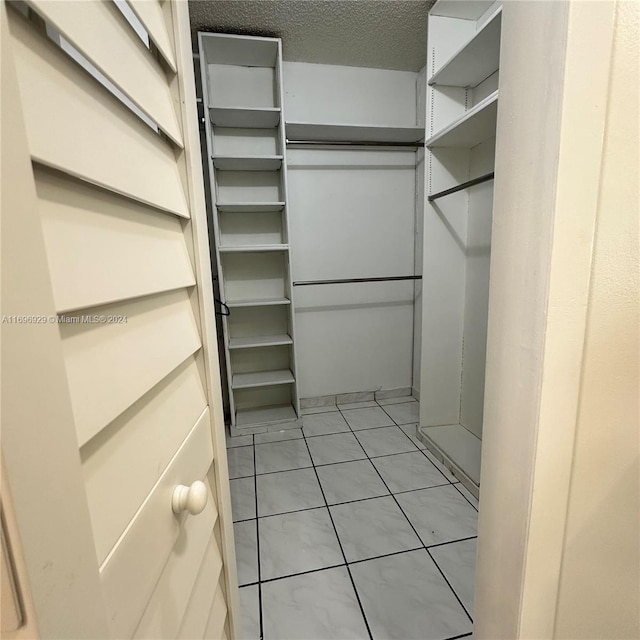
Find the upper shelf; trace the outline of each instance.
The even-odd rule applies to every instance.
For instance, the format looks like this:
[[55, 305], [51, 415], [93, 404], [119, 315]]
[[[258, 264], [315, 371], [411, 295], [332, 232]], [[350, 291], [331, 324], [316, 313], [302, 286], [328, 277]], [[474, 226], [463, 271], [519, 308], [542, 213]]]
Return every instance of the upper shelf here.
[[439, 147], [470, 148], [495, 135], [496, 131], [498, 96], [498, 90], [490, 95], [464, 114], [457, 120], [434, 135], [426, 141], [426, 146], [430, 148]]
[[279, 155], [273, 156], [214, 156], [213, 161], [215, 168], [219, 170], [248, 171], [267, 171], [280, 169], [282, 164], [283, 156]]
[[499, 69], [499, 64], [502, 8], [500, 7], [474, 35], [456, 51], [429, 80], [429, 85], [441, 85], [473, 88]]
[[495, 0], [469, 0], [465, 1], [455, 0], [438, 0], [429, 12], [430, 15], [477, 21], [490, 7]]
[[402, 126], [404, 127], [331, 123], [286, 122], [286, 136], [289, 141], [301, 141], [310, 140], [314, 141], [377, 142], [391, 142], [406, 143], [423, 141], [425, 133], [424, 128], [416, 126]]
[[280, 116], [281, 110], [278, 108], [244, 108], [222, 107], [209, 107], [210, 117], [212, 125], [220, 127], [235, 128], [273, 128], [277, 127], [280, 121]]

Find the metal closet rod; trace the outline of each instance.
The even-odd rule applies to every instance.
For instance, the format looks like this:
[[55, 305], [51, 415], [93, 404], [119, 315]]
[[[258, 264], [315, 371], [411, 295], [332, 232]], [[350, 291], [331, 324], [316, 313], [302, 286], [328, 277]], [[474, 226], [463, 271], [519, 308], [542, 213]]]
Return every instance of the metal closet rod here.
[[417, 280], [422, 280], [422, 275], [411, 275], [409, 276], [375, 277], [371, 278], [361, 278], [339, 279], [326, 280], [304, 281], [299, 281], [293, 282], [293, 286], [306, 286], [317, 285], [336, 284], [353, 283], [376, 282], [396, 281]]
[[304, 146], [340, 146], [344, 147], [355, 146], [396, 147], [420, 148], [424, 146], [424, 142], [414, 142], [374, 141], [347, 141], [315, 140], [286, 140], [286, 145], [289, 146], [297, 145]]
[[470, 180], [451, 188], [428, 196], [428, 201], [431, 202], [442, 197], [452, 194], [478, 184], [494, 179], [494, 171]]

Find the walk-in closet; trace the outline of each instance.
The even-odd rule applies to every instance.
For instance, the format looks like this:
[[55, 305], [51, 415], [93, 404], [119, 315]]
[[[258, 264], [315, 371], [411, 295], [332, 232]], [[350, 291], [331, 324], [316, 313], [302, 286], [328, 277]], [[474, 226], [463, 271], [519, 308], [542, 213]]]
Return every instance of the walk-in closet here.
[[[501, 19], [501, 3], [437, 1], [427, 13], [427, 3], [408, 3], [398, 18], [391, 3], [378, 3], [376, 20], [358, 14], [357, 3], [320, 3], [327, 18], [340, 9], [345, 29], [360, 18], [359, 43], [341, 40], [332, 49], [321, 42], [312, 10], [294, 9], [296, 20], [283, 14], [284, 3], [194, 3], [192, 8], [203, 156], [206, 174], [212, 265], [216, 289], [221, 366], [226, 376], [225, 409], [229, 424], [228, 449], [242, 607], [247, 638], [453, 638], [471, 634], [483, 403]], [[407, 32], [406, 45], [375, 40], [386, 17], [390, 31]], [[416, 612], [411, 593], [422, 594], [422, 612]]]

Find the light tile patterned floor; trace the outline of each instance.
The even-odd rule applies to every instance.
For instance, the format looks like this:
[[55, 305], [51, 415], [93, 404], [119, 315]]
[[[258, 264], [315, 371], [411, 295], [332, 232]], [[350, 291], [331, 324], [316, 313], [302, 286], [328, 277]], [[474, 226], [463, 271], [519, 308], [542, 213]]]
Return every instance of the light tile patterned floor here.
[[413, 640], [450, 640], [471, 636], [477, 517], [477, 502], [415, 437], [419, 403], [408, 397], [330, 407], [304, 415], [302, 429], [227, 439], [243, 627], [240, 640]]

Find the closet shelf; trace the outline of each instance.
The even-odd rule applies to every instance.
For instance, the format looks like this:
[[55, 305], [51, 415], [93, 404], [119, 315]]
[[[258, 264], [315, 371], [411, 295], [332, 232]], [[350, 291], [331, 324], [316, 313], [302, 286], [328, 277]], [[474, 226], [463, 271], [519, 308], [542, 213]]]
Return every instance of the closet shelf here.
[[238, 409], [236, 412], [236, 425], [240, 427], [283, 422], [290, 422], [297, 419], [296, 413], [292, 405], [288, 404], [247, 409]]
[[499, 64], [502, 8], [500, 7], [477, 32], [436, 71], [428, 81], [429, 85], [441, 85], [473, 88], [498, 70]]
[[287, 251], [289, 250], [289, 245], [285, 244], [273, 244], [269, 245], [254, 245], [220, 246], [219, 249], [220, 253], [231, 253], [254, 252], [264, 252]]
[[282, 165], [283, 155], [275, 155], [273, 156], [213, 156], [214, 167], [219, 170], [244, 171], [265, 171], [278, 170]]
[[229, 349], [242, 349], [259, 347], [278, 346], [293, 344], [292, 338], [287, 334], [280, 334], [282, 335], [259, 336], [236, 338], [229, 338]]
[[265, 298], [261, 299], [250, 299], [228, 300], [226, 301], [226, 305], [231, 308], [246, 307], [268, 306], [287, 305], [291, 304], [290, 300], [286, 298]]
[[253, 108], [231, 107], [210, 107], [209, 110], [211, 124], [218, 127], [235, 128], [266, 128], [268, 129], [277, 127], [280, 121], [281, 110], [278, 108]]
[[285, 202], [216, 202], [216, 208], [222, 212], [235, 212], [239, 213], [248, 212], [267, 212], [282, 211], [285, 205]]
[[477, 21], [489, 8], [493, 4], [494, 0], [474, 0], [470, 2], [460, 2], [456, 0], [438, 0], [429, 11], [430, 15], [469, 20]]
[[423, 127], [413, 126], [388, 126], [330, 123], [286, 122], [285, 127], [287, 141], [302, 141], [306, 140], [323, 141], [365, 142], [370, 141], [408, 143], [413, 142], [418, 142], [424, 139], [425, 132]]
[[426, 141], [427, 148], [439, 147], [462, 148], [470, 148], [496, 135], [496, 128], [498, 97], [497, 90], [465, 113], [457, 120], [434, 135]]
[[259, 387], [282, 385], [295, 383], [295, 379], [292, 373], [289, 369], [248, 373], [242, 373], [234, 374], [232, 378], [232, 389], [254, 388]]

